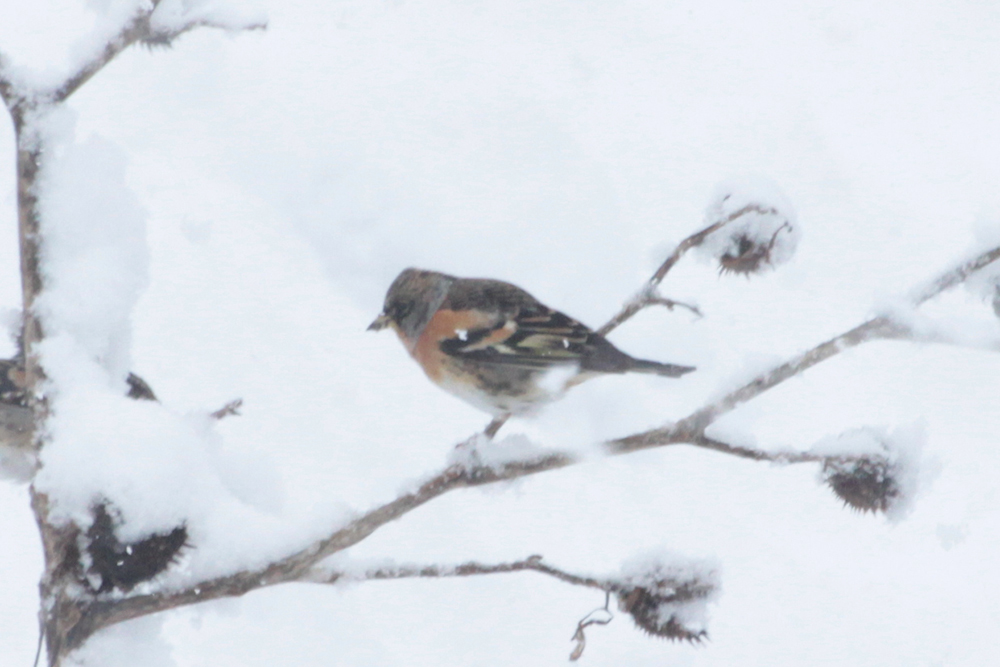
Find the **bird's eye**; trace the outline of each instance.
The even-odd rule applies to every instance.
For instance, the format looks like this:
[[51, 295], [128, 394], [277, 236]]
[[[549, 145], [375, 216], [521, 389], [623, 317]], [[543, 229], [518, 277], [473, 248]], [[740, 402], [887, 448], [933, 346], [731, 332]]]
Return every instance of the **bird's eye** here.
[[411, 307], [405, 304], [397, 303], [386, 309], [387, 315], [388, 313], [395, 322], [400, 322], [408, 315], [411, 310]]

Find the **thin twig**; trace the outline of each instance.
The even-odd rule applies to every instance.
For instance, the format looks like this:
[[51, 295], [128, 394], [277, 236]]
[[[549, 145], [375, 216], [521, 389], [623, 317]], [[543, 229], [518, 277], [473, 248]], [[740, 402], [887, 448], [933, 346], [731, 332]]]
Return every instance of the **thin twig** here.
[[228, 416], [238, 416], [242, 415], [239, 411], [243, 403], [243, 399], [239, 398], [229, 402], [221, 408], [209, 414], [209, 416], [216, 420], [220, 420]]
[[380, 566], [356, 572], [325, 572], [309, 575], [305, 580], [318, 583], [335, 583], [345, 580], [353, 581], [402, 579], [411, 578], [439, 578], [462, 577], [524, 571], [533, 571], [553, 577], [565, 583], [607, 591], [614, 587], [610, 580], [600, 579], [573, 574], [547, 564], [543, 562], [542, 556], [534, 555], [521, 560], [506, 563], [488, 564], [472, 561], [457, 565], [400, 566], [396, 567]]
[[914, 306], [919, 306], [943, 292], [965, 281], [974, 273], [1000, 258], [1000, 246], [982, 253], [945, 272], [925, 285], [913, 291], [910, 298]]
[[653, 296], [648, 298], [648, 305], [661, 305], [671, 310], [677, 307], [683, 308], [688, 310], [698, 318], [702, 318], [703, 314], [696, 305], [678, 301], [659, 296]]

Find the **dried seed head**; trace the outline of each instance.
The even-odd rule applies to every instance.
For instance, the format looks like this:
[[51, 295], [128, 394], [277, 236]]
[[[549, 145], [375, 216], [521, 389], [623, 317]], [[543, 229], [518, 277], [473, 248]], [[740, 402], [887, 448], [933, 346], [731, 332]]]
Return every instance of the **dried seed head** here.
[[132, 543], [121, 543], [115, 529], [121, 523], [113, 507], [109, 510], [109, 504], [105, 501], [94, 504], [91, 510], [93, 521], [86, 533], [85, 551], [89, 559], [88, 575], [95, 579], [95, 575], [100, 576], [100, 583], [96, 587], [96, 593], [109, 592], [117, 588], [127, 592], [140, 582], [147, 581], [159, 574], [176, 561], [181, 549], [188, 545], [187, 540], [188, 534], [185, 526], [181, 525], [166, 533], [154, 533]]
[[723, 274], [730, 273], [748, 276], [752, 274], [761, 272], [767, 268], [773, 266], [772, 257], [777, 235], [785, 229], [779, 228], [768, 243], [759, 243], [760, 239], [756, 239], [746, 234], [741, 234], [734, 236], [729, 249], [719, 257], [719, 272]]
[[895, 467], [884, 457], [874, 456], [852, 460], [831, 458], [824, 463], [821, 473], [822, 478], [845, 503], [858, 511], [875, 513], [888, 511], [900, 493]]
[[704, 629], [693, 629], [686, 627], [677, 614], [671, 612], [676, 611], [677, 603], [676, 596], [659, 594], [654, 590], [642, 587], [636, 587], [618, 592], [619, 609], [629, 614], [639, 628], [651, 635], [673, 640], [679, 640], [699, 643], [708, 635]]
[[824, 463], [818, 473], [819, 482], [828, 485], [849, 507], [862, 512], [884, 513], [891, 522], [900, 521], [910, 512], [921, 488], [933, 479], [935, 467], [933, 460], [924, 461], [922, 453], [926, 440], [926, 430], [921, 422], [896, 426], [892, 429], [870, 426], [856, 428], [822, 439], [811, 448], [810, 453], [820, 457]]
[[629, 614], [639, 628], [652, 635], [669, 639], [699, 642], [707, 637], [708, 604], [714, 596], [718, 586], [718, 569], [713, 563], [691, 559], [667, 552], [644, 554], [623, 563], [622, 574], [613, 589], [617, 597], [619, 609]]
[[790, 260], [798, 244], [799, 230], [792, 207], [777, 187], [768, 181], [746, 178], [728, 182], [719, 187], [706, 212], [706, 225], [719, 227], [700, 241], [699, 253], [717, 261], [721, 273], [733, 273], [748, 276], [766, 271]]

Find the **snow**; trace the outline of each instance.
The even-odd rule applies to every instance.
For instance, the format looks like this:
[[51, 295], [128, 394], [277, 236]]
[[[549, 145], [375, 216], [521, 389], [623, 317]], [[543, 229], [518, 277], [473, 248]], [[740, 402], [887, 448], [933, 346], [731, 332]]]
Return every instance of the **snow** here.
[[[715, 269], [685, 257], [665, 279], [663, 295], [697, 303], [706, 317], [649, 308], [611, 334], [615, 344], [634, 356], [699, 367], [679, 380], [632, 375], [588, 380], [534, 418], [512, 420], [479, 456], [501, 463], [553, 448], [584, 455], [582, 463], [508, 484], [451, 492], [376, 532], [345, 555], [360, 562], [444, 563], [513, 561], [537, 553], [571, 572], [612, 572], [635, 555], [661, 549], [718, 562], [723, 595], [707, 609], [710, 641], [699, 647], [651, 640], [623, 616], [588, 634], [586, 664], [791, 665], [992, 665], [1000, 580], [992, 565], [1000, 543], [996, 394], [1000, 362], [993, 352], [935, 344], [872, 342], [839, 355], [726, 416], [711, 432], [761, 447], [799, 450], [864, 425], [880, 424], [893, 446], [922, 443], [913, 503], [899, 520], [850, 512], [817, 478], [817, 465], [770, 466], [682, 446], [601, 459], [594, 444], [677, 420], [755, 371], [843, 333], [989, 238], [990, 211], [1000, 210], [996, 13], [988, 6], [920, 7], [907, 3], [618, 3], [611, 7], [553, 0], [379, 3], [345, 0], [335, 3], [262, 3], [270, 30], [231, 38], [214, 30], [193, 30], [168, 50], [131, 49], [80, 89], [46, 129], [61, 138], [45, 184], [52, 235], [44, 316], [53, 328], [41, 352], [57, 388], [40, 486], [59, 494], [59, 511], [83, 521], [98, 490], [120, 507], [129, 536], [187, 521], [193, 545], [155, 582], [172, 588], [295, 550], [447, 465], [455, 446], [486, 426], [484, 414], [432, 386], [394, 338], [365, 333], [392, 278], [406, 265], [508, 280], [591, 326], [598, 326], [645, 283], [675, 242], [700, 228], [715, 185], [730, 174], [758, 174], [779, 185], [790, 204], [764, 197], [807, 226], [790, 262], [747, 280], [718, 276]], [[563, 663], [576, 622], [604, 601], [602, 594], [523, 572], [465, 579], [280, 586], [123, 625], [99, 634], [77, 658], [84, 665], [482, 665]], [[62, 1], [0, 4], [0, 49], [24, 82], [49, 87], [80, 65], [134, 3]], [[25, 485], [0, 482], [1, 664], [29, 664], [34, 654], [40, 550]], [[966, 342], [986, 344], [998, 325], [987, 297], [954, 289], [911, 315]], [[0, 308], [19, 308], [12, 132], [0, 129], [0, 281]], [[129, 369], [150, 382], [163, 404], [138, 403], [121, 397]], [[176, 3], [172, 8], [227, 24], [233, 3]], [[214, 423], [207, 414], [240, 396], [244, 414]], [[766, 196], [758, 181], [738, 192]]]
[[132, 311], [148, 282], [148, 255], [145, 211], [125, 183], [126, 159], [119, 148], [104, 139], [95, 136], [78, 143], [72, 135], [73, 111], [59, 109], [39, 120], [47, 157], [38, 180], [39, 214], [46, 239], [41, 258], [41, 271], [46, 288], [37, 300], [37, 309], [46, 330], [52, 335], [67, 334], [80, 345], [82, 355], [99, 360], [121, 387], [131, 367], [130, 348]]
[[147, 665], [151, 667], [171, 667], [176, 664], [172, 658], [170, 644], [162, 638], [163, 619], [155, 616], [135, 620], [126, 626], [112, 627], [71, 657], [66, 663], [71, 667], [88, 667], [92, 665], [100, 665], [104, 667], [129, 667], [135, 665]]

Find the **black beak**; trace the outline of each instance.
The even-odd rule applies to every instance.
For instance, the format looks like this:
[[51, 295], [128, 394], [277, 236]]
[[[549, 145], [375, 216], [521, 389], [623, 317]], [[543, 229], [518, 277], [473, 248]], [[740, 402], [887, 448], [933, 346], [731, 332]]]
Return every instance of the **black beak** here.
[[389, 326], [390, 320], [388, 316], [383, 312], [367, 327], [367, 331], [379, 331]]

